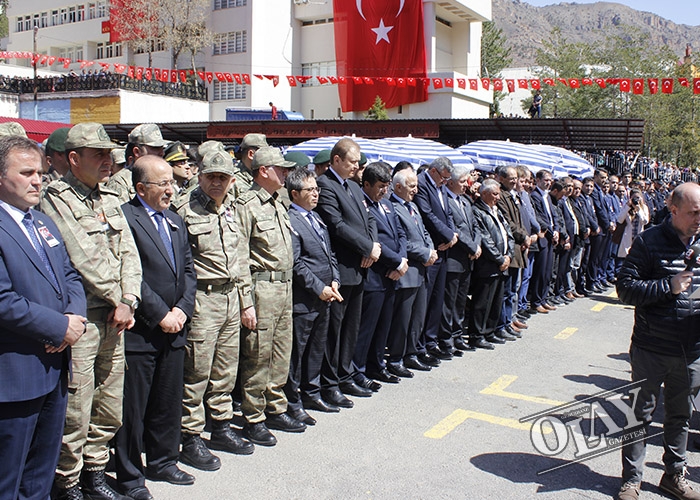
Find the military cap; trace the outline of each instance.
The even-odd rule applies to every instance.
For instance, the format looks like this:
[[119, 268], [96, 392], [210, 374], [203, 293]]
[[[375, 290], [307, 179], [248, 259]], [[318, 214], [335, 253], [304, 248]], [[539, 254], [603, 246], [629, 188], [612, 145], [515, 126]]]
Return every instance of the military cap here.
[[111, 156], [113, 163], [117, 164], [118, 165], [126, 163], [126, 159], [125, 148], [116, 148], [111, 151]]
[[0, 137], [9, 136], [18, 136], [27, 137], [26, 131], [19, 123], [15, 122], [6, 122], [4, 123], [0, 123]]
[[211, 152], [220, 151], [225, 151], [223, 143], [214, 140], [206, 141], [199, 146], [197, 151], [199, 158], [202, 158]]
[[130, 143], [155, 147], [164, 147], [166, 143], [157, 124], [141, 124], [134, 128], [130, 133], [128, 137]]
[[297, 167], [306, 167], [311, 163], [311, 159], [305, 154], [301, 152], [296, 151], [290, 152], [284, 155], [284, 159], [291, 162], [295, 163]]
[[257, 170], [261, 166], [276, 166], [286, 168], [295, 168], [297, 163], [290, 161], [286, 161], [279, 149], [275, 147], [267, 146], [257, 150], [252, 161], [252, 170]]
[[329, 149], [324, 149], [316, 154], [313, 159], [313, 163], [317, 165], [324, 164], [322, 163], [330, 162], [331, 157], [330, 159], [331, 150]]
[[368, 161], [367, 157], [364, 152], [361, 152], [361, 157], [358, 163], [358, 164], [360, 167], [364, 166], [367, 162]]
[[233, 176], [234, 173], [233, 160], [229, 154], [225, 151], [216, 150], [206, 154], [202, 162], [202, 167], [199, 173], [201, 174], [216, 173], [221, 173], [226, 175]]
[[255, 133], [251, 133], [244, 136], [240, 144], [239, 149], [244, 150], [252, 148], [256, 148], [258, 149], [269, 146], [266, 140], [266, 136], [263, 134]]
[[71, 150], [85, 147], [99, 149], [113, 149], [119, 146], [112, 142], [104, 128], [101, 124], [97, 123], [86, 122], [77, 124], [72, 127], [68, 133], [65, 143], [65, 150]]
[[57, 129], [51, 134], [47, 140], [46, 145], [46, 149], [52, 151], [61, 153], [65, 152], [65, 143], [70, 127], [63, 127]]
[[164, 157], [165, 161], [170, 162], [175, 162], [179, 161], [188, 160], [188, 157], [184, 146], [181, 142], [177, 141], [172, 143], [165, 149], [164, 153]]

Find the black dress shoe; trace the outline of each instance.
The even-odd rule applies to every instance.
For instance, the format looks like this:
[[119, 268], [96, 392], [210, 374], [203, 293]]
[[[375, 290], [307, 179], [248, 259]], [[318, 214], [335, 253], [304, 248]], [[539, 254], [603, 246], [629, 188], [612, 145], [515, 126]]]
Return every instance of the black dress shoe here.
[[58, 488], [54, 493], [54, 495], [50, 497], [55, 500], [85, 500], [79, 485], [76, 485], [70, 488], [64, 489]]
[[296, 420], [307, 425], [313, 426], [318, 422], [312, 417], [302, 408], [299, 409], [295, 410], [288, 409], [288, 412], [291, 417]]
[[512, 336], [517, 338], [521, 338], [522, 337], [522, 333], [518, 332], [510, 325], [506, 325], [505, 330], [508, 334]]
[[277, 441], [275, 437], [269, 430], [264, 422], [260, 422], [258, 423], [248, 423], [244, 426], [243, 431], [244, 437], [256, 445], [267, 446], [273, 446], [277, 444]]
[[432, 367], [422, 362], [418, 359], [417, 355], [409, 355], [404, 360], [404, 366], [410, 369], [422, 371], [431, 371]]
[[359, 397], [370, 397], [374, 392], [370, 389], [365, 388], [359, 386], [353, 382], [340, 383], [339, 387], [343, 394]]
[[550, 297], [547, 302], [550, 304], [555, 305], [563, 305], [563, 302], [560, 297]]
[[200, 436], [191, 434], [183, 434], [182, 449], [179, 456], [179, 461], [194, 468], [206, 471], [213, 471], [217, 470], [222, 466], [219, 458], [211, 453]]
[[526, 309], [522, 309], [518, 311], [517, 314], [525, 318], [526, 319], [530, 318], [531, 316], [530, 312]]
[[476, 348], [482, 349], [493, 350], [495, 347], [492, 343], [488, 341], [483, 338], [479, 338], [474, 340], [470, 340], [470, 345]]
[[363, 388], [369, 389], [374, 392], [378, 392], [381, 388], [381, 384], [373, 380], [366, 377], [363, 374], [359, 380], [355, 380], [355, 383], [359, 386]]
[[429, 354], [434, 357], [441, 360], [450, 360], [453, 358], [452, 354], [446, 352], [437, 347], [435, 347], [427, 349], [428, 354]]
[[135, 500], [153, 500], [154, 498], [148, 489], [144, 486], [138, 486], [140, 487], [133, 488], [125, 491], [125, 495], [129, 498]]
[[473, 351], [476, 349], [475, 348], [471, 346], [461, 338], [457, 338], [454, 342], [455, 346], [456, 349], [462, 351]]
[[339, 389], [328, 390], [322, 391], [321, 396], [325, 402], [340, 408], [352, 408], [354, 405], [353, 401], [345, 397]]
[[422, 363], [428, 366], [433, 367], [439, 367], [441, 361], [430, 354], [426, 352], [427, 353], [421, 353], [417, 355], [417, 359]]
[[195, 483], [195, 477], [180, 469], [176, 466], [172, 466], [160, 472], [153, 472], [146, 468], [145, 475], [146, 478], [152, 481], [156, 481], [167, 482], [174, 485], [190, 485]]
[[395, 384], [400, 382], [400, 378], [398, 376], [391, 374], [386, 368], [376, 372], [371, 372], [367, 370], [366, 375], [371, 378], [382, 381], [382, 382]]
[[506, 330], [502, 329], [495, 332], [494, 333], [495, 336], [503, 340], [508, 341], [515, 341], [516, 337], [510, 334], [509, 334]]
[[398, 377], [405, 378], [412, 378], [414, 375], [410, 370], [406, 368], [403, 362], [388, 362], [387, 365], [387, 370], [392, 374]]
[[265, 422], [268, 428], [285, 432], [300, 433], [306, 431], [306, 426], [304, 423], [297, 420], [286, 413], [279, 414], [271, 415], [268, 414]]
[[337, 406], [326, 402], [320, 398], [315, 399], [303, 400], [303, 405], [305, 410], [314, 410], [322, 412], [331, 413], [338, 413], [341, 409]]
[[230, 421], [218, 421], [214, 420], [212, 423], [212, 431], [209, 444], [210, 448], [221, 451], [242, 455], [251, 455], [254, 451], [254, 445], [241, 437], [230, 427]]
[[492, 334], [485, 337], [486, 341], [491, 343], [492, 344], [505, 344], [507, 340], [501, 338], [494, 334]]
[[450, 348], [451, 349], [445, 349], [444, 352], [446, 352], [450, 354], [454, 357], [461, 357], [464, 355], [463, 351], [458, 349], [454, 349]]

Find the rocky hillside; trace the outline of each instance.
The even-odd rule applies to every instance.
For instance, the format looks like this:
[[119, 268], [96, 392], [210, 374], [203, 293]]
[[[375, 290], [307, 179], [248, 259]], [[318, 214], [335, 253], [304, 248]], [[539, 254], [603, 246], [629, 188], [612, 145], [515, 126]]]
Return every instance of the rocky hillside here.
[[606, 35], [618, 31], [622, 25], [634, 26], [650, 35], [653, 44], [667, 44], [681, 59], [685, 52], [686, 44], [691, 44], [696, 53], [700, 52], [700, 26], [680, 25], [652, 13], [639, 11], [621, 4], [609, 2], [600, 2], [593, 4], [562, 3], [543, 7], [535, 7], [521, 0], [492, 0], [493, 8], [493, 19], [498, 27], [502, 29], [508, 44], [512, 48], [513, 68], [534, 65], [536, 52], [541, 45], [541, 40], [547, 38], [553, 27], [559, 27], [566, 39], [570, 42], [598, 43], [605, 39]]

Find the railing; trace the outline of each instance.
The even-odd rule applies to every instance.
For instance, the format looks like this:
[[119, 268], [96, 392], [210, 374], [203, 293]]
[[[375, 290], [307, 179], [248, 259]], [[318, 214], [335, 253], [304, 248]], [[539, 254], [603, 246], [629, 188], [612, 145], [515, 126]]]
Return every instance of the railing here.
[[[65, 75], [50, 77], [37, 77], [37, 89], [39, 93], [71, 92], [99, 90], [121, 89], [160, 95], [207, 101], [208, 97], [206, 87], [200, 84], [163, 82], [154, 80], [136, 79], [123, 75], [112, 73], [98, 73], [82, 75]], [[34, 94], [34, 78], [10, 78], [0, 75], [0, 91], [21, 94]]]

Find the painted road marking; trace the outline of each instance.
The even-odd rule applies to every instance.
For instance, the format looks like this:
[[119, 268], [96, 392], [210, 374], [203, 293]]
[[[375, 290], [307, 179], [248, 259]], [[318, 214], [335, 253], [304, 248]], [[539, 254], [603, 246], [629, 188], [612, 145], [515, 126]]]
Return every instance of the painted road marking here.
[[503, 375], [496, 381], [480, 392], [482, 394], [492, 395], [514, 399], [538, 403], [550, 406], [558, 406], [564, 404], [563, 402], [535, 396], [529, 396], [504, 390], [515, 381], [519, 377], [512, 375]]
[[[531, 423], [522, 423], [517, 420], [482, 413], [468, 410], [458, 409], [423, 434], [425, 438], [440, 439], [444, 437], [452, 431], [459, 425], [469, 419], [477, 420], [518, 430], [530, 431], [531, 427]], [[552, 433], [552, 429], [548, 427], [542, 427], [542, 433], [547, 434]]]
[[601, 311], [606, 307], [614, 307], [619, 308], [632, 309], [632, 307], [627, 305], [621, 304], [610, 304], [602, 302], [601, 302], [591, 307], [591, 311], [595, 312], [599, 312]]
[[572, 327], [568, 327], [563, 330], [557, 334], [554, 338], [554, 339], [558, 339], [562, 340], [567, 339], [572, 335], [578, 330], [578, 328]]

